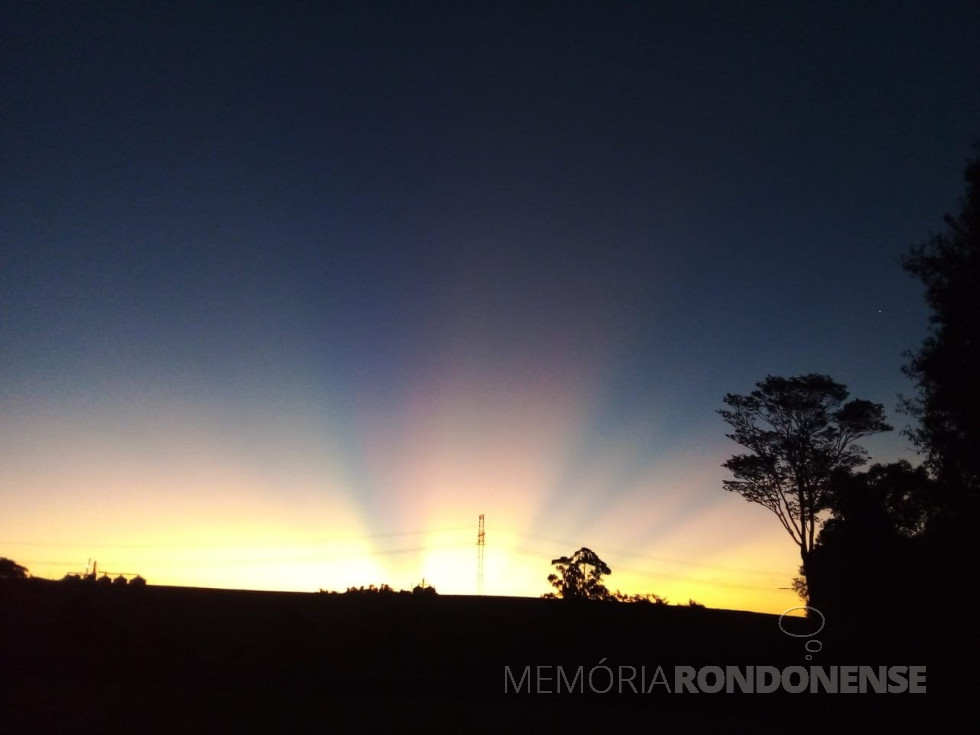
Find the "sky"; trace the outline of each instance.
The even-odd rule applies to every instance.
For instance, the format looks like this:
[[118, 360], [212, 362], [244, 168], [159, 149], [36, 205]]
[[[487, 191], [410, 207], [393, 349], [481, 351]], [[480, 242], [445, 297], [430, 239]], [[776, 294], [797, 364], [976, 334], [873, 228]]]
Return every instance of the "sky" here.
[[767, 375], [829, 374], [858, 397], [881, 402], [897, 431], [863, 441], [875, 461], [918, 460], [899, 430], [898, 397], [915, 391], [900, 369], [928, 332], [921, 285], [900, 269], [901, 253], [943, 227], [942, 214], [955, 210], [980, 115], [980, 13], [972, 2], [683, 2], [398, 3], [1, 3], [0, 27], [0, 553], [49, 578], [84, 570], [93, 558], [105, 572], [140, 574], [154, 584], [310, 591], [374, 584], [409, 589], [423, 580], [442, 593], [478, 593], [476, 522], [485, 513], [484, 593], [538, 597], [549, 590], [550, 560], [588, 545], [612, 568], [609, 588], [726, 608], [778, 613], [801, 603], [788, 588], [799, 565], [797, 548], [770, 512], [722, 489], [725, 459], [740, 451], [717, 412], [726, 393], [748, 393]]

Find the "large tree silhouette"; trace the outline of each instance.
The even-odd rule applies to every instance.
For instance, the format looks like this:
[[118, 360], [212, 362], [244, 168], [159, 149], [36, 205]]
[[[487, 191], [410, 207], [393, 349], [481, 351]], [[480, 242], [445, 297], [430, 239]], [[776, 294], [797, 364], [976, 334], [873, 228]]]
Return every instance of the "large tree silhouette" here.
[[804, 576], [816, 536], [819, 512], [829, 506], [833, 474], [863, 465], [868, 453], [854, 442], [867, 435], [890, 430], [881, 405], [858, 399], [847, 401], [849, 393], [845, 386], [824, 375], [811, 374], [789, 378], [770, 376], [756, 384], [757, 388], [748, 395], [727, 394], [723, 401], [729, 408], [718, 411], [734, 431], [727, 436], [752, 452], [734, 455], [723, 464], [737, 479], [723, 481], [725, 489], [740, 494], [747, 500], [761, 505], [774, 513], [799, 548]]
[[[953, 504], [972, 501], [975, 506], [980, 490], [980, 331], [980, 175], [980, 157], [968, 162], [964, 175], [967, 185], [959, 215], [945, 215], [946, 231], [911, 249], [903, 259], [903, 268], [924, 282], [926, 300], [931, 310], [929, 335], [903, 371], [917, 383], [918, 396], [903, 400], [904, 409], [918, 419], [918, 426], [906, 432], [926, 458], [926, 465], [943, 486]], [[972, 516], [961, 509], [956, 515]]]

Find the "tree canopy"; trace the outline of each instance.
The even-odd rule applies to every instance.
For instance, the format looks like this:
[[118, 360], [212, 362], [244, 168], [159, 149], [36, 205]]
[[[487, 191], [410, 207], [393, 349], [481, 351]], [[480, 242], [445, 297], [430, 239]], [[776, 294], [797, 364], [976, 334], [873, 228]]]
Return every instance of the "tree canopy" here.
[[557, 592], [545, 596], [566, 599], [593, 600], [606, 600], [615, 599], [602, 582], [603, 575], [611, 575], [611, 569], [593, 550], [583, 546], [570, 557], [563, 556], [550, 562], [556, 567], [558, 573], [549, 575], [548, 580]]
[[727, 436], [752, 452], [734, 455], [723, 464], [737, 479], [723, 481], [724, 488], [770, 510], [799, 547], [805, 573], [807, 558], [814, 545], [820, 511], [828, 507], [832, 486], [830, 480], [834, 472], [847, 471], [864, 464], [868, 453], [854, 441], [868, 435], [891, 430], [884, 418], [882, 405], [859, 399], [848, 400], [849, 391], [827, 375], [809, 374], [790, 378], [766, 376], [749, 395], [727, 394], [723, 401], [729, 408], [718, 411], [733, 430]]
[[902, 400], [904, 409], [918, 420], [918, 425], [906, 432], [926, 458], [926, 465], [951, 494], [975, 500], [980, 492], [980, 391], [977, 386], [980, 373], [980, 212], [980, 157], [968, 162], [964, 175], [967, 185], [959, 215], [945, 215], [947, 230], [912, 248], [905, 256], [902, 263], [905, 270], [922, 281], [926, 288], [925, 298], [931, 310], [929, 335], [917, 352], [911, 354], [903, 372], [915, 381], [919, 395]]

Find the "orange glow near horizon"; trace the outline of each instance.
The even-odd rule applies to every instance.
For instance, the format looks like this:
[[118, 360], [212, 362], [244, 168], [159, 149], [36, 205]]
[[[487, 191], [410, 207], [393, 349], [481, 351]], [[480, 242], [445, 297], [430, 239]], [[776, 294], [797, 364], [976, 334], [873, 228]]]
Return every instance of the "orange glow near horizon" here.
[[[409, 589], [422, 581], [444, 594], [476, 594], [476, 559], [475, 528], [447, 530], [440, 535], [444, 543], [427, 547], [416, 545], [421, 533], [399, 537], [396, 544], [382, 543], [393, 539], [368, 539], [273, 546], [237, 545], [151, 546], [138, 544], [37, 546], [30, 544], [4, 544], [4, 554], [24, 563], [34, 576], [57, 579], [67, 573], [83, 571], [87, 558], [98, 559], [100, 573], [141, 574], [153, 584], [220, 588], [293, 591], [344, 590], [350, 587], [389, 584], [396, 589]], [[748, 610], [778, 614], [801, 603], [791, 591], [779, 589], [780, 571], [762, 572], [752, 568], [764, 560], [772, 564], [772, 550], [760, 547], [715, 563], [603, 551], [596, 549], [614, 571], [606, 580], [609, 589], [630, 593], [655, 593], [678, 605], [693, 599], [709, 607]], [[538, 597], [550, 590], [545, 578], [552, 570], [549, 556], [570, 553], [573, 549], [533, 542], [539, 553], [526, 549], [505, 533], [494, 533], [490, 524], [486, 551], [484, 594], [493, 595]]]
[[[259, 442], [215, 408], [142, 400], [143, 413], [119, 409], [98, 414], [26, 413], [18, 417], [19, 435], [4, 434], [0, 481], [8, 499], [0, 527], [0, 553], [26, 566], [36, 577], [59, 578], [97, 559], [100, 571], [143, 575], [151, 584], [295, 591], [337, 590], [374, 584], [409, 590], [423, 580], [445, 595], [477, 593], [476, 523], [479, 513], [486, 513], [485, 594], [538, 597], [549, 590], [550, 559], [588, 545], [614, 570], [606, 586], [627, 593], [655, 593], [677, 604], [693, 599], [710, 607], [780, 613], [800, 603], [788, 587], [798, 565], [792, 543], [768, 513], [720, 490], [722, 444], [651, 460], [644, 459], [643, 448], [625, 441], [609, 442], [585, 457], [576, 456], [591, 409], [580, 386], [554, 383], [503, 401], [466, 392], [462, 385], [440, 394], [420, 390], [398, 416], [363, 410], [355, 428], [359, 457], [345, 455], [337, 438], [341, 431], [300, 410], [275, 415], [276, 438]], [[271, 415], [258, 412], [248, 425], [268, 423]]]

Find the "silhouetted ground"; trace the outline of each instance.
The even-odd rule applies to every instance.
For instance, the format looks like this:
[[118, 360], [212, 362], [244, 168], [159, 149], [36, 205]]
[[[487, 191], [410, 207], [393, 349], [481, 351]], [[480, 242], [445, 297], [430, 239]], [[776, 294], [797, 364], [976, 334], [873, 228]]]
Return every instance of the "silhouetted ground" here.
[[[807, 662], [804, 641], [781, 633], [777, 616], [732, 611], [615, 603], [583, 603], [521, 598], [363, 596], [235, 591], [164, 587], [110, 588], [29, 580], [0, 585], [0, 651], [3, 717], [0, 732], [156, 732], [325, 731], [343, 724], [344, 730], [529, 731], [617, 729], [627, 731], [682, 727], [693, 732], [787, 731], [844, 721], [855, 710], [908, 732], [950, 704], [955, 680], [945, 637], [929, 635], [913, 621], [871, 624], [845, 637], [836, 634], [832, 620], [816, 637], [824, 646]], [[928, 694], [676, 694], [659, 685], [648, 695], [618, 685], [634, 666], [639, 691], [661, 665], [673, 690], [673, 666], [800, 666], [809, 665], [928, 665]], [[555, 695], [558, 664], [570, 679], [579, 666], [610, 665], [617, 683], [608, 694], [591, 694], [589, 685]], [[527, 665], [533, 677], [541, 665], [545, 680], [504, 693], [507, 668], [518, 683]], [[803, 633], [814, 630], [812, 621], [786, 619], [784, 625]], [[608, 678], [598, 669], [592, 683], [604, 690]], [[905, 632], [898, 638], [884, 628]]]

